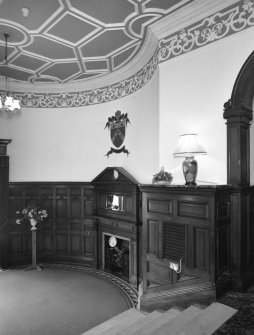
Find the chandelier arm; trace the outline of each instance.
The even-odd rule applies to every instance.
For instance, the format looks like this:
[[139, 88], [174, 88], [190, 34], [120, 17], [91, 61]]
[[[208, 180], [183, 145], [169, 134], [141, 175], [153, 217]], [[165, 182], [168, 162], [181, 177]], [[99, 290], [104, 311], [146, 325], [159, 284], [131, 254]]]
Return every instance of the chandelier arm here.
[[12, 94], [9, 93], [8, 69], [8, 41], [9, 34], [5, 33], [4, 32], [5, 44], [5, 92], [0, 98], [0, 115], [4, 114], [7, 118], [11, 118], [15, 116], [18, 116], [20, 112], [20, 103], [19, 99], [15, 99]]

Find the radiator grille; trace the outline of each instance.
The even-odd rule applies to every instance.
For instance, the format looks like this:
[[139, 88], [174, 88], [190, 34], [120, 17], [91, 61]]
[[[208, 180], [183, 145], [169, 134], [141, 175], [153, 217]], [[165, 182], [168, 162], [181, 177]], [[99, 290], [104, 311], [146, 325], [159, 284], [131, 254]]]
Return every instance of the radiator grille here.
[[163, 238], [164, 250], [164, 258], [169, 259], [174, 261], [178, 261], [182, 258], [183, 265], [185, 262], [185, 225], [172, 223], [164, 223], [163, 226], [163, 232], [164, 240]]

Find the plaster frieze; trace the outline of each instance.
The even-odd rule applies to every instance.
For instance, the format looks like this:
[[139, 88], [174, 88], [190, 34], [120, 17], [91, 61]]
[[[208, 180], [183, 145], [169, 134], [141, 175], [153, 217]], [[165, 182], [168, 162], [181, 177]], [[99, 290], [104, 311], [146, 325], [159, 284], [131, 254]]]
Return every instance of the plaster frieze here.
[[85, 106], [103, 103], [121, 98], [133, 93], [140, 89], [151, 79], [160, 63], [181, 55], [226, 37], [250, 27], [254, 26], [254, 0], [244, 0], [240, 1], [230, 0], [218, 0], [214, 1], [206, 0], [192, 2], [182, 10], [174, 12], [170, 17], [149, 29], [145, 43], [139, 55], [132, 61], [123, 68], [111, 74], [105, 78], [89, 80], [84, 83], [73, 84], [45, 85], [22, 85], [22, 91], [20, 91], [18, 85], [12, 85], [15, 97], [19, 98], [23, 107], [38, 107], [47, 108], [76, 107]]

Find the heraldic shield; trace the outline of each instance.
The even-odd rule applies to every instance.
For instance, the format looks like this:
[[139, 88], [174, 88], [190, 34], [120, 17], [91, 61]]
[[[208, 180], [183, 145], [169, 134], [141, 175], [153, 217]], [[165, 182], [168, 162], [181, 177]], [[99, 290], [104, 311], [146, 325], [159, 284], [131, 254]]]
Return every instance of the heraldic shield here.
[[110, 132], [111, 140], [115, 147], [119, 148], [123, 143], [125, 138], [125, 135], [126, 121], [115, 121], [117, 122], [112, 122], [110, 126]]
[[112, 152], [117, 153], [123, 152], [127, 153], [127, 156], [129, 154], [128, 150], [125, 149], [125, 146], [121, 147], [124, 141], [126, 132], [127, 124], [129, 121], [127, 114], [120, 113], [122, 112], [118, 110], [117, 112], [116, 110], [115, 116], [109, 117], [105, 127], [106, 128], [107, 126], [110, 131], [110, 137], [113, 144], [117, 149], [111, 148], [109, 152], [105, 155], [109, 156]]

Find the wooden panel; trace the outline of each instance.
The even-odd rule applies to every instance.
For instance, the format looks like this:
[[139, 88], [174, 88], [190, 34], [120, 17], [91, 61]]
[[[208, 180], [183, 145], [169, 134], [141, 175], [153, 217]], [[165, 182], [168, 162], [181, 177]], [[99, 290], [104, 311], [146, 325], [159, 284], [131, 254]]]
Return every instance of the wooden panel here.
[[41, 197], [43, 197], [48, 198], [48, 197], [52, 198], [53, 196], [53, 188], [51, 187], [41, 187], [40, 189], [40, 193]]
[[38, 188], [36, 186], [32, 186], [30, 187], [26, 187], [25, 189], [25, 193], [26, 197], [38, 197], [39, 191], [38, 193]]
[[32, 236], [31, 231], [28, 231], [25, 235], [25, 248], [26, 252], [27, 252], [31, 253], [32, 251]]
[[194, 229], [194, 244], [195, 252], [194, 265], [197, 269], [202, 270], [207, 270], [208, 264], [208, 257], [207, 252], [208, 244], [207, 231], [199, 229]]
[[126, 213], [132, 213], [134, 209], [133, 208], [133, 199], [132, 195], [125, 195], [125, 202], [124, 207], [126, 208], [124, 208]]
[[172, 202], [171, 200], [149, 199], [148, 200], [148, 212], [157, 213], [168, 214], [172, 215]]
[[158, 232], [157, 228], [158, 222], [149, 220], [151, 221], [148, 221], [147, 238], [147, 246], [148, 244], [147, 252], [156, 256], [157, 256], [158, 252]]
[[40, 201], [40, 207], [44, 209], [47, 209], [48, 217], [48, 218], [52, 218], [53, 214], [53, 203], [52, 199], [48, 198], [42, 198]]
[[90, 255], [94, 254], [94, 252], [95, 242], [94, 235], [91, 231], [89, 234], [89, 232], [85, 234], [84, 239], [84, 253], [88, 255]]
[[59, 251], [62, 252], [67, 252], [67, 235], [62, 234], [58, 234], [57, 232], [56, 237], [56, 251], [59, 252]]
[[169, 281], [169, 267], [164, 267], [157, 264], [151, 263], [150, 261], [148, 268], [149, 273], [154, 275], [154, 279], [156, 275], [157, 276], [164, 279]]
[[71, 187], [70, 190], [70, 195], [73, 196], [81, 196], [81, 188], [79, 187], [74, 187], [76, 188]]
[[52, 251], [53, 249], [53, 238], [52, 233], [44, 233], [40, 235], [41, 239], [42, 243], [41, 241], [42, 251]]
[[218, 227], [218, 271], [222, 271], [229, 267], [230, 246], [230, 226], [228, 225], [225, 225]]
[[24, 205], [23, 202], [22, 198], [10, 198], [9, 201], [9, 218], [13, 218], [15, 222], [16, 218], [16, 213], [17, 211], [21, 211]]
[[198, 202], [191, 202], [179, 201], [178, 204], [178, 216], [183, 217], [196, 218], [201, 219], [208, 220], [208, 204], [206, 203]]
[[56, 202], [56, 218], [66, 218], [68, 213], [68, 204], [67, 199], [57, 199]]
[[22, 235], [20, 234], [16, 235], [11, 235], [10, 238], [10, 252], [14, 254], [17, 253], [22, 253]]
[[[51, 183], [43, 182], [31, 183], [10, 183], [9, 215], [11, 236], [10, 243], [10, 256], [11, 262], [20, 261], [27, 262], [27, 257], [31, 255], [31, 234], [29, 225], [16, 225], [16, 211], [24, 208], [25, 204], [32, 199], [36, 200], [36, 204], [48, 211], [48, 218], [42, 223], [37, 231], [37, 256], [41, 258], [46, 257], [51, 260], [60, 256], [64, 261], [64, 257], [69, 260], [75, 261], [75, 256], [80, 261], [80, 256], [89, 255], [89, 263], [95, 255], [96, 249], [95, 245], [96, 243], [95, 232], [96, 226], [91, 218], [85, 217], [93, 214], [94, 201], [93, 192], [93, 187], [87, 183]], [[89, 233], [89, 238], [84, 236]], [[84, 242], [87, 238], [85, 249]]]
[[71, 252], [82, 253], [82, 242], [81, 235], [71, 234], [71, 238], [70, 249]]
[[65, 187], [57, 187], [56, 190], [56, 194], [57, 198], [59, 195], [59, 197], [63, 196], [67, 196], [68, 192], [68, 188], [64, 186]]
[[71, 222], [70, 225], [70, 230], [73, 231], [80, 231], [81, 233], [82, 229], [82, 223], [78, 222]]
[[155, 284], [161, 286], [169, 284], [169, 278], [161, 277], [158, 273], [156, 274], [149, 272], [147, 273], [148, 283], [151, 284]]
[[73, 219], [77, 218], [81, 218], [81, 201], [80, 197], [73, 197], [72, 199], [71, 197], [70, 206], [70, 218]]
[[[92, 215], [93, 213], [94, 199], [91, 197], [86, 197], [84, 203], [84, 213], [87, 215]], [[104, 209], [105, 207], [105, 202], [104, 204]]]

